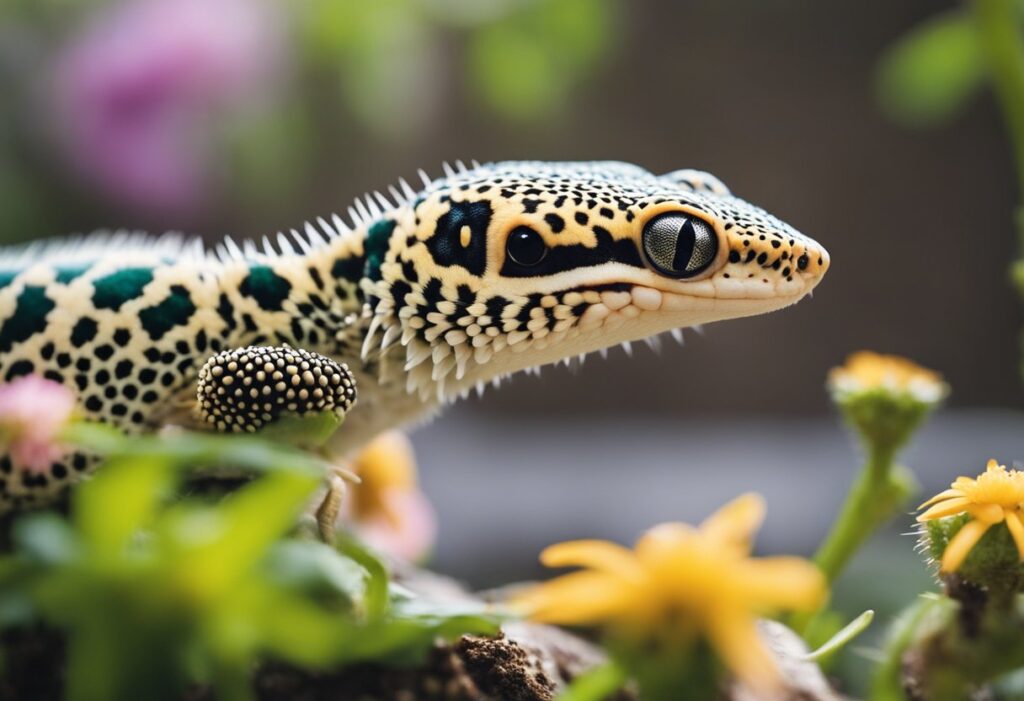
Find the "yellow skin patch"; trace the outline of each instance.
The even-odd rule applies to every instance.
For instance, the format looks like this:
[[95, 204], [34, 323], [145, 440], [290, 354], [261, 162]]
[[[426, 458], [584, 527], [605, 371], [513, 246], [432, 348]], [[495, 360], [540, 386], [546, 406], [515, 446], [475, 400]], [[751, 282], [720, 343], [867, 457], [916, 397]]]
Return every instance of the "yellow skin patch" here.
[[[794, 303], [815, 288], [829, 266], [829, 256], [821, 246], [763, 210], [735, 197], [713, 175], [685, 170], [658, 177], [634, 165], [611, 162], [560, 163], [506, 162], [450, 170], [418, 191], [404, 183], [391, 197], [369, 196], [349, 209], [350, 224], [335, 217], [258, 247], [225, 240], [212, 256], [196, 242], [117, 235], [98, 236], [0, 255], [0, 382], [27, 373], [42, 374], [75, 390], [82, 415], [138, 432], [170, 423], [191, 423], [198, 369], [216, 352], [254, 345], [299, 347], [346, 363], [354, 374], [359, 398], [331, 445], [339, 455], [350, 455], [381, 432], [422, 418], [472, 388], [513, 373], [688, 326], [772, 311]], [[0, 456], [0, 509], [46, 502], [93, 464], [83, 456], [73, 455], [42, 475], [13, 474], [8, 460]]]

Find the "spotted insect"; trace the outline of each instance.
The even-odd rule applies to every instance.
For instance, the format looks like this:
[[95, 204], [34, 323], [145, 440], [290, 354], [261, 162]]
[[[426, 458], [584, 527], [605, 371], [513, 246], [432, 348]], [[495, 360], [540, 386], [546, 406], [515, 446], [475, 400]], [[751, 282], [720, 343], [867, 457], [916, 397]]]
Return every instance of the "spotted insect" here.
[[[735, 196], [716, 178], [700, 171], [682, 170], [659, 176], [632, 165], [614, 162], [559, 163], [506, 162], [453, 168], [415, 190], [403, 180], [389, 198], [376, 192], [348, 208], [349, 222], [337, 216], [256, 246], [226, 240], [208, 254], [197, 240], [127, 234], [95, 234], [70, 242], [32, 246], [0, 256], [0, 381], [35, 372], [73, 389], [85, 416], [133, 431], [150, 431], [167, 424], [206, 426], [196, 413], [200, 367], [218, 353], [255, 346], [290, 346], [347, 364], [360, 395], [330, 447], [337, 456], [350, 455], [378, 433], [425, 416], [471, 389], [520, 371], [689, 326], [773, 311], [797, 302], [818, 284], [830, 264], [824, 248], [763, 210]], [[46, 503], [93, 465], [86, 455], [70, 454], [43, 475], [14, 470], [8, 457], [0, 458], [0, 509]], [[236, 411], [234, 429], [263, 420], [255, 414]]]

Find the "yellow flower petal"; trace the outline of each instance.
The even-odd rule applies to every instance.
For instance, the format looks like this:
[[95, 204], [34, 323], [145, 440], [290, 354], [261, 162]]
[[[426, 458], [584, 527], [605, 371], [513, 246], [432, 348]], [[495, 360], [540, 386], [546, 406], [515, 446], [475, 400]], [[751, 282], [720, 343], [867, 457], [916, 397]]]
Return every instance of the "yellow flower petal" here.
[[559, 567], [580, 566], [608, 572], [614, 572], [629, 576], [635, 575], [638, 571], [639, 563], [631, 550], [613, 542], [600, 540], [577, 540], [549, 546], [541, 553], [540, 560], [546, 567]]
[[605, 622], [620, 615], [622, 610], [636, 597], [635, 589], [629, 583], [608, 574], [590, 571], [582, 571], [565, 575], [528, 589], [512, 597], [510, 605], [513, 609], [521, 612], [540, 622], [565, 625], [584, 624]]
[[987, 503], [989, 504], [973, 504], [968, 507], [967, 510], [973, 518], [991, 524], [1000, 523], [1004, 518], [1004, 508], [996, 504]]
[[950, 488], [934, 496], [920, 505], [918, 509], [923, 509], [935, 503], [943, 500], [957, 497], [961, 498], [965, 496], [961, 490], [956, 488]]
[[970, 500], [964, 497], [953, 498], [933, 506], [923, 513], [917, 516], [917, 521], [921, 522], [944, 517], [964, 512], [971, 503]]
[[1013, 511], [1006, 513], [1005, 518], [1006, 525], [1012, 536], [1018, 551], [1020, 559], [1024, 562], [1024, 523], [1022, 523], [1020, 512]]
[[747, 560], [743, 564], [746, 575], [737, 576], [749, 602], [761, 610], [788, 609], [813, 611], [823, 604], [827, 594], [826, 580], [823, 574], [816, 566], [804, 559], [795, 557], [780, 556]]
[[745, 552], [749, 552], [753, 536], [763, 521], [766, 509], [764, 499], [761, 495], [754, 493], [747, 493], [735, 499], [719, 509], [701, 523], [699, 527], [701, 534], [741, 548]]
[[712, 614], [708, 622], [708, 636], [715, 651], [729, 669], [741, 680], [755, 691], [773, 691], [779, 689], [781, 681], [778, 670], [773, 659], [760, 638], [753, 618], [740, 612], [732, 610], [721, 610]]
[[672, 552], [677, 552], [681, 545], [692, 541], [698, 537], [698, 531], [688, 524], [672, 522], [658, 525], [650, 529], [637, 541], [634, 551], [641, 562], [655, 562], [670, 557]]
[[973, 520], [966, 523], [948, 543], [943, 554], [941, 569], [945, 572], [954, 572], [963, 562], [971, 550], [993, 524]]

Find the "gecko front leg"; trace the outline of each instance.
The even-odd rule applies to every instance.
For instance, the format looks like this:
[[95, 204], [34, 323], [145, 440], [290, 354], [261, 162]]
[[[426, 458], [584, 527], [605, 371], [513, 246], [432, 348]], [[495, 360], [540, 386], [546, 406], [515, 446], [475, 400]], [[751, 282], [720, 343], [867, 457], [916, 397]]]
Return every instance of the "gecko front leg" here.
[[[256, 433], [278, 439], [305, 449], [321, 452], [326, 441], [340, 425], [356, 399], [355, 379], [346, 365], [315, 353], [289, 347], [252, 346], [222, 352], [210, 358], [200, 370], [197, 388], [196, 417], [201, 424], [216, 431]], [[358, 483], [358, 477], [342, 466], [336, 464], [326, 477], [326, 491], [315, 513], [318, 531], [322, 539], [331, 543], [348, 483]]]

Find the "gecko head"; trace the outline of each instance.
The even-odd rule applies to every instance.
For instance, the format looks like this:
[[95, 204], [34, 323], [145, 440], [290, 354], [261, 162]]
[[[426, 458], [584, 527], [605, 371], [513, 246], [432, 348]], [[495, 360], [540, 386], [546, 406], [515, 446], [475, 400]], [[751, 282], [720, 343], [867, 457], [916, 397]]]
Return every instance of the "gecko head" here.
[[450, 171], [390, 214], [386, 237], [367, 239], [367, 257], [381, 262], [363, 285], [375, 317], [364, 353], [382, 353], [401, 365], [410, 389], [445, 399], [485, 380], [680, 328], [773, 311], [797, 302], [818, 284], [830, 264], [825, 248], [763, 210], [733, 196], [718, 179], [702, 171], [680, 170], [659, 177], [633, 165], [614, 162], [563, 163], [507, 162]]

